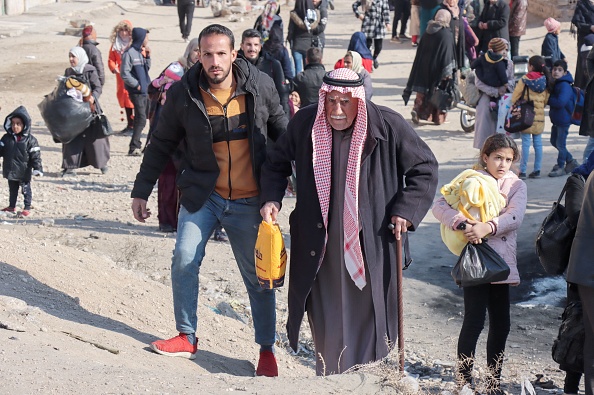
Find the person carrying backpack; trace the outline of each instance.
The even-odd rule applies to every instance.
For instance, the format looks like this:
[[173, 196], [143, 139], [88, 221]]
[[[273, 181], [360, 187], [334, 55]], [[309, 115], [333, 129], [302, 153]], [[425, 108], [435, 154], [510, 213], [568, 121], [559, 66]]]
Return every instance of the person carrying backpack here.
[[568, 67], [566, 62], [562, 60], [558, 60], [553, 63], [552, 73], [555, 83], [548, 101], [550, 108], [549, 114], [552, 124], [550, 141], [552, 146], [558, 150], [557, 163], [549, 173], [549, 177], [557, 177], [565, 175], [571, 172], [580, 165], [573, 157], [566, 147], [566, 142], [573, 113], [575, 106], [575, 94], [572, 86], [573, 82], [573, 78], [571, 74], [567, 69]]

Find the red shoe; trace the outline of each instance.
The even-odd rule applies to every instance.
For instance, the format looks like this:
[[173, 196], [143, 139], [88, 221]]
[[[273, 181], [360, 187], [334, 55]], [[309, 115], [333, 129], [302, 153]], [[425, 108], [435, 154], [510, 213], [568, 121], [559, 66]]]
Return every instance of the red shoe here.
[[278, 375], [278, 369], [276, 360], [273, 352], [269, 351], [261, 351], [257, 369], [256, 370], [256, 376], [277, 377]]
[[9, 207], [11, 206], [7, 207], [6, 207], [1, 210], [1, 211], [14, 213], [15, 211], [16, 213], [16, 208], [14, 207]]
[[21, 211], [20, 215], [24, 217], [29, 216], [30, 214], [30, 210], [25, 209]]
[[189, 343], [186, 334], [180, 333], [179, 335], [167, 340], [159, 340], [151, 343], [151, 349], [157, 353], [162, 355], [194, 359], [196, 358], [198, 340], [196, 338], [196, 343], [193, 345]]

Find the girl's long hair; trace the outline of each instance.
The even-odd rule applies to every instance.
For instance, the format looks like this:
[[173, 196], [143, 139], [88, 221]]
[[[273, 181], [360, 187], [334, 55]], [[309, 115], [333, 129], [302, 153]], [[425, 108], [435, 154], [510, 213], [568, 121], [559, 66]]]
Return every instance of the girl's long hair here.
[[554, 80], [551, 74], [551, 72], [546, 65], [545, 60], [542, 56], [535, 55], [535, 56], [530, 57], [528, 64], [532, 66], [534, 71], [541, 73], [545, 76], [547, 84], [547, 90], [552, 93], [554, 85]]

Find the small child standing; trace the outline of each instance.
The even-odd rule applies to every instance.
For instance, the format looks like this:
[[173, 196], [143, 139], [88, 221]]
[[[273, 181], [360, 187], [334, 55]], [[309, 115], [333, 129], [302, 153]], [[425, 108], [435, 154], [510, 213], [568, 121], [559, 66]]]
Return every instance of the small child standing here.
[[548, 68], [546, 67], [544, 58], [540, 56], [533, 56], [529, 59], [528, 66], [529, 72], [518, 81], [512, 95], [512, 105], [516, 103], [524, 95], [525, 87], [527, 91], [525, 99], [533, 100], [535, 117], [532, 126], [522, 131], [522, 152], [520, 164], [520, 174], [518, 175], [520, 179], [526, 179], [527, 164], [530, 151], [530, 145], [531, 139], [535, 152], [534, 171], [527, 177], [532, 178], [540, 178], [542, 159], [542, 134], [544, 130], [544, 107], [548, 101], [552, 77]]
[[16, 204], [19, 188], [21, 186], [24, 199], [24, 208], [21, 212], [21, 216], [28, 216], [31, 210], [32, 194], [30, 182], [32, 174], [36, 176], [42, 176], [43, 172], [39, 145], [35, 137], [30, 134], [31, 119], [25, 107], [20, 106], [7, 116], [4, 123], [4, 127], [7, 132], [0, 141], [0, 156], [4, 157], [3, 164], [3, 174], [4, 178], [8, 179], [9, 189], [9, 206], [1, 211], [16, 213]]
[[546, 65], [549, 69], [552, 69], [554, 63], [558, 60], [565, 60], [566, 62], [565, 56], [561, 51], [559, 46], [558, 37], [561, 31], [561, 23], [554, 19], [549, 17], [544, 21], [544, 25], [548, 32], [545, 37], [542, 44], [541, 51], [541, 56], [545, 57]]
[[[476, 76], [480, 81], [489, 86], [496, 88], [504, 86], [507, 88], [508, 83], [507, 72], [507, 61], [504, 56], [504, 54], [507, 49], [507, 44], [500, 38], [494, 38], [489, 41], [487, 53], [480, 56], [471, 63], [471, 68], [475, 70]], [[490, 97], [490, 107], [492, 112], [497, 106], [498, 97]]]
[[572, 86], [573, 82], [573, 78], [571, 74], [567, 69], [567, 63], [562, 60], [557, 60], [553, 65], [552, 76], [555, 80], [554, 86], [548, 101], [550, 108], [549, 114], [552, 124], [550, 141], [552, 146], [558, 150], [557, 163], [549, 174], [549, 177], [556, 177], [565, 175], [572, 172], [579, 164], [572, 156], [566, 148], [566, 141], [571, 123], [571, 119], [575, 104], [573, 90]]

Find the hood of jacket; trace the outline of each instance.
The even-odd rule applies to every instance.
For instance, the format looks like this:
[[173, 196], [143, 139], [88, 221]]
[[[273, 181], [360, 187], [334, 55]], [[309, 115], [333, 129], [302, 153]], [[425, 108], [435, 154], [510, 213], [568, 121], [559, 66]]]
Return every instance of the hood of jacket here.
[[140, 52], [145, 39], [147, 34], [148, 33], [146, 29], [142, 28], [133, 28], [132, 33], [132, 42], [131, 46]]
[[11, 127], [11, 120], [13, 117], [17, 117], [23, 120], [24, 125], [23, 130], [21, 133], [24, 137], [30, 133], [31, 119], [25, 107], [24, 106], [20, 106], [12, 112], [5, 118], [4, 127], [7, 133], [14, 134]]
[[562, 82], [566, 82], [570, 84], [574, 84], [574, 80], [572, 75], [568, 70], [567, 73], [561, 77], [555, 80], [555, 83]]
[[83, 45], [86, 44], [91, 44], [97, 46], [100, 44], [95, 40], [90, 38], [88, 38], [83, 40]]
[[522, 80], [527, 87], [531, 90], [538, 93], [541, 93], [545, 91], [547, 87], [547, 81], [545, 76], [544, 75], [540, 75], [540, 77], [533, 79], [529, 78], [532, 76], [529, 74], [525, 75], [527, 76], [522, 77]]
[[441, 22], [433, 20], [430, 20], [428, 24], [426, 30], [427, 34], [434, 34], [438, 32], [440, 30], [446, 27], [449, 27], [449, 24], [445, 24]]

